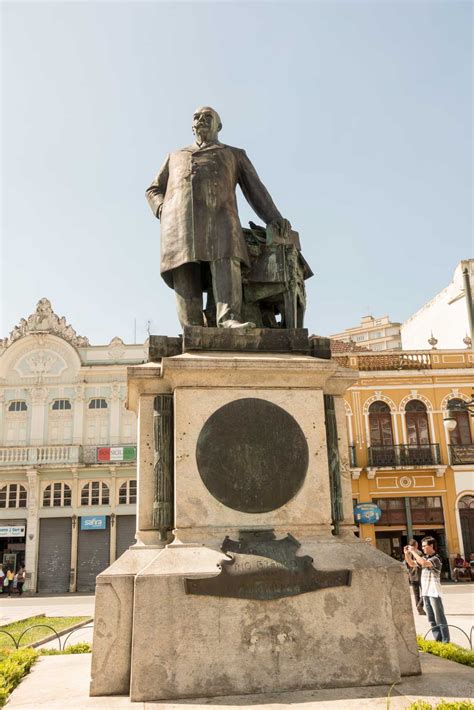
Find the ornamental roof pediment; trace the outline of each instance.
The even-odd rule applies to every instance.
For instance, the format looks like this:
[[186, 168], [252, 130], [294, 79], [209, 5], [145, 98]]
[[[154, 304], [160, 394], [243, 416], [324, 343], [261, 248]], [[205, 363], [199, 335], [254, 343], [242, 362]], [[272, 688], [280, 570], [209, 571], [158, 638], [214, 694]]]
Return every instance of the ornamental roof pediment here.
[[26, 318], [21, 318], [19, 324], [13, 328], [8, 337], [0, 340], [0, 353], [9, 347], [18, 340], [30, 334], [38, 334], [43, 333], [54, 334], [76, 347], [85, 347], [89, 345], [88, 338], [76, 334], [75, 330], [66, 320], [64, 316], [59, 317], [53, 310], [51, 303], [47, 298], [41, 298], [37, 305], [36, 311]]
[[59, 352], [55, 352], [51, 349], [27, 351], [16, 363], [14, 367], [15, 370], [21, 378], [28, 378], [33, 377], [38, 380], [47, 377], [51, 377], [55, 378], [60, 377], [63, 372], [68, 366], [63, 356]]

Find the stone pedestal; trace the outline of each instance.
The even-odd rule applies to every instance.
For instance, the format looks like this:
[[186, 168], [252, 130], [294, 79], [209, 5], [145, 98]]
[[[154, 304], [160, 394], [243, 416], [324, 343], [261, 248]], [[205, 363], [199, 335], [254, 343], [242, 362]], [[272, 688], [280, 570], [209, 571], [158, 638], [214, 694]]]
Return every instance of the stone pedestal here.
[[[403, 675], [420, 673], [408, 584], [400, 564], [354, 537], [351, 488], [342, 396], [357, 374], [328, 360], [297, 354], [195, 350], [129, 369], [129, 405], [139, 416], [138, 542], [97, 579], [91, 695], [129, 694], [136, 701], [282, 691], [291, 689], [391, 684]], [[174, 479], [173, 532], [158, 524], [156, 486], [161, 453], [154, 450], [156, 435], [156, 399], [160, 395], [174, 396]], [[293, 545], [296, 557], [281, 558], [253, 551], [248, 557], [223, 551], [241, 540], [260, 540], [266, 536]], [[327, 431], [329, 394], [333, 413], [332, 436]], [[308, 575], [322, 579], [306, 592]], [[329, 442], [337, 428], [339, 451]], [[232, 577], [224, 587], [222, 580], [227, 573]], [[248, 563], [254, 576], [246, 578]]]

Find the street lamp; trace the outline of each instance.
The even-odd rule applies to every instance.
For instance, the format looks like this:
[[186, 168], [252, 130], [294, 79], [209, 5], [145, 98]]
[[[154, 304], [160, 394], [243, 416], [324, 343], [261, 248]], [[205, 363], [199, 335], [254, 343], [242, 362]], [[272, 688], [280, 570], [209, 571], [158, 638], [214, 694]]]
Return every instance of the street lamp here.
[[471, 395], [470, 400], [466, 401], [458, 401], [450, 405], [448, 404], [448, 410], [455, 412], [468, 412], [472, 418], [474, 415], [474, 395]]
[[448, 404], [447, 413], [443, 420], [445, 430], [449, 433], [455, 430], [457, 426], [457, 419], [451, 414], [457, 412], [467, 412], [472, 417], [474, 417], [474, 395], [472, 395], [469, 401], [465, 401], [457, 400]]
[[[474, 349], [474, 307], [471, 288], [470, 277], [470, 272], [467, 266], [463, 270], [463, 275], [464, 291], [466, 300], [466, 304], [468, 313], [468, 321], [470, 332], [471, 348]], [[473, 400], [470, 404], [474, 406], [474, 402]], [[468, 411], [472, 414], [471, 410]], [[470, 399], [474, 400], [474, 398]]]
[[444, 425], [445, 429], [448, 433], [452, 432], [457, 426], [457, 422], [455, 418], [451, 416], [445, 416], [443, 420]]

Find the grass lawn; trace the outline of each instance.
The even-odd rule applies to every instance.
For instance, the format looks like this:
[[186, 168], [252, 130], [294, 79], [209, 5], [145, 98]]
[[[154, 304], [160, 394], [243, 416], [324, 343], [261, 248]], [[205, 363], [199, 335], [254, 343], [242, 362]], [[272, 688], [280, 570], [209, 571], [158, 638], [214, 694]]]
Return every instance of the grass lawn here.
[[[43, 626], [36, 627], [26, 632], [21, 639], [20, 647], [39, 641], [53, 634], [53, 629], [59, 633], [81, 622], [85, 622], [91, 618], [87, 616], [61, 617], [36, 616], [2, 626], [0, 626], [0, 631], [8, 631], [17, 641], [23, 632], [30, 627], [36, 624], [42, 624], [52, 628], [47, 628]], [[11, 638], [6, 634], [0, 633], [0, 652], [2, 648], [11, 649], [15, 646]]]

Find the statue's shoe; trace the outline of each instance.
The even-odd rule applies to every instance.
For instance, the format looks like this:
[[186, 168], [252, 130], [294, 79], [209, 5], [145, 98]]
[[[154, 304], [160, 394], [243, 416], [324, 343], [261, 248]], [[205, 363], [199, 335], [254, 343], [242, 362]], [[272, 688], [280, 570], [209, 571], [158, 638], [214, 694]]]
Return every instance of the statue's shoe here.
[[220, 327], [227, 328], [244, 330], [247, 329], [253, 329], [257, 326], [252, 322], [242, 322], [232, 319], [230, 319], [222, 322]]

